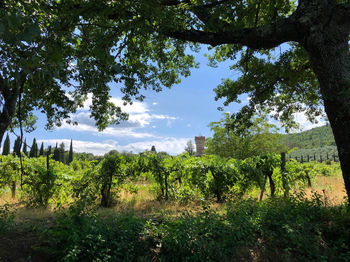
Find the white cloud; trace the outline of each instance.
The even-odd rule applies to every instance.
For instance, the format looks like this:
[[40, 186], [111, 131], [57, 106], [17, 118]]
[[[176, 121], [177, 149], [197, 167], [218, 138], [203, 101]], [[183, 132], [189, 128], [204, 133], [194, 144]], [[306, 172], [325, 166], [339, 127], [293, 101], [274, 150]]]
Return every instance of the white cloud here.
[[90, 93], [87, 100], [84, 104], [84, 107], [78, 111], [78, 113], [72, 115], [71, 118], [73, 122], [77, 122], [79, 125], [72, 126], [67, 124], [63, 124], [59, 129], [68, 129], [74, 131], [90, 132], [95, 133], [110, 135], [116, 137], [122, 137], [144, 138], [157, 137], [149, 133], [136, 131], [137, 129], [141, 129], [149, 126], [152, 122], [162, 120], [166, 120], [166, 125], [170, 128], [173, 121], [177, 120], [177, 117], [160, 114], [155, 114], [150, 111], [146, 103], [142, 103], [137, 101], [131, 104], [123, 105], [123, 100], [120, 98], [111, 98], [111, 101], [116, 105], [121, 107], [123, 111], [129, 114], [129, 119], [126, 121], [122, 121], [120, 124], [107, 127], [104, 131], [98, 133], [98, 129], [95, 127], [95, 123], [94, 119], [90, 118], [90, 113], [87, 111], [92, 103], [92, 94]]
[[[150, 150], [153, 145], [156, 147], [157, 152], [161, 152], [163, 151], [168, 153], [174, 155], [184, 152], [184, 149], [189, 138], [178, 138], [168, 137], [164, 138], [150, 141], [145, 141], [132, 143], [125, 145], [119, 145], [117, 141], [112, 140], [108, 140], [103, 142], [96, 142], [77, 140], [73, 140], [73, 150], [76, 152], [87, 152], [92, 153], [95, 155], [102, 155], [112, 150], [117, 150], [120, 152], [127, 151], [127, 152], [131, 151], [135, 153], [142, 152], [146, 150]], [[38, 144], [42, 142], [46, 144], [54, 146], [63, 142], [68, 150], [70, 143], [70, 139], [47, 139], [45, 140], [38, 140]]]
[[70, 125], [65, 123], [58, 129], [67, 129], [73, 131], [83, 132], [87, 132], [100, 136], [105, 135], [109, 135], [115, 137], [122, 137], [143, 138], [153, 138], [158, 137], [154, 135], [146, 132], [137, 132], [132, 128], [107, 127], [107, 128], [102, 131], [98, 131], [98, 129], [94, 126], [84, 124], [74, 125]]
[[180, 154], [180, 153], [184, 152], [184, 149], [189, 138], [177, 138], [167, 137], [169, 138], [165, 138], [158, 140], [146, 141], [131, 143], [127, 145], [123, 146], [118, 146], [118, 151], [126, 151], [141, 152], [146, 150], [150, 150], [153, 145], [154, 145], [158, 153], [159, 152], [166, 152], [172, 155]]
[[[123, 109], [121, 110], [130, 114], [135, 113], [142, 113], [147, 112], [149, 111], [148, 106], [144, 103], [137, 101], [136, 101], [131, 104], [124, 105], [124, 101], [121, 98], [117, 97], [113, 97], [109, 100], [112, 102], [117, 106], [119, 106]], [[93, 94], [91, 93], [90, 92], [87, 96], [87, 100], [85, 101], [83, 107], [80, 109], [83, 110], [89, 110], [92, 103]]]
[[322, 126], [326, 124], [326, 122], [322, 116], [315, 118], [317, 119], [317, 123], [311, 123], [307, 118], [307, 117], [304, 112], [299, 112], [294, 114], [293, 113], [296, 122], [299, 124], [299, 130], [294, 130], [297, 131], [304, 131], [309, 130], [316, 127]]

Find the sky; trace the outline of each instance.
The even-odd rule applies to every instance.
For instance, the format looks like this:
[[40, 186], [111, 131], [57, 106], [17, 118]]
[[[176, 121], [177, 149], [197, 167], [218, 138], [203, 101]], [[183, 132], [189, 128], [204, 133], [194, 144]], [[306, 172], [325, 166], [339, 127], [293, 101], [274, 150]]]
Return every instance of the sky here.
[[[242, 104], [232, 104], [224, 108], [223, 113], [216, 108], [223, 107], [223, 100], [214, 101], [215, 94], [213, 90], [225, 78], [236, 79], [240, 74], [229, 69], [231, 62], [220, 63], [216, 68], [208, 66], [207, 58], [203, 56], [205, 49], [196, 55], [196, 59], [200, 64], [200, 68], [191, 70], [191, 76], [182, 79], [181, 83], [158, 93], [151, 91], [142, 92], [146, 97], [143, 102], [135, 102], [131, 105], [122, 107], [129, 115], [129, 120], [118, 125], [108, 127], [102, 132], [98, 131], [93, 120], [89, 116], [88, 108], [91, 101], [91, 95], [82, 109], [72, 115], [72, 120], [79, 122], [77, 126], [64, 123], [61, 127], [57, 127], [51, 131], [45, 130], [46, 117], [38, 112], [34, 113], [38, 116], [37, 128], [34, 132], [25, 134], [27, 144], [31, 145], [34, 137], [40, 145], [43, 141], [45, 147], [54, 146], [63, 142], [68, 150], [71, 139], [73, 140], [73, 148], [75, 152], [88, 152], [97, 155], [102, 155], [112, 150], [116, 150], [120, 152], [140, 152], [151, 149], [153, 144], [158, 152], [162, 151], [174, 155], [184, 152], [186, 144], [190, 139], [194, 143], [194, 136], [202, 136], [209, 137], [213, 134], [208, 126], [210, 122], [221, 120], [224, 112], [237, 112], [248, 100], [248, 96], [242, 96]], [[311, 124], [301, 112], [295, 116], [303, 131], [324, 124], [323, 120], [316, 124]], [[116, 84], [111, 84], [111, 90], [112, 101], [118, 105], [122, 105], [121, 92]], [[15, 135], [9, 134], [12, 146], [15, 139]]]

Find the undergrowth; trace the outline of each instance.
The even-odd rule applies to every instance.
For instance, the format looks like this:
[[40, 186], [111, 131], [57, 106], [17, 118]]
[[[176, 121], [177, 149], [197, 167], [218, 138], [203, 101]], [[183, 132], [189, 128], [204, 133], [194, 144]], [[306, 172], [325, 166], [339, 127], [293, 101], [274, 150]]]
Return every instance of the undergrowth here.
[[[311, 200], [305, 199], [303, 195], [287, 198], [266, 199], [260, 202], [252, 199], [244, 200], [227, 204], [224, 210], [213, 210], [204, 204], [201, 212], [195, 212], [187, 211], [176, 217], [164, 215], [143, 217], [130, 211], [106, 215], [101, 215], [95, 209], [88, 210], [82, 206], [74, 206], [58, 211], [54, 222], [49, 227], [36, 227], [36, 233], [40, 235], [41, 243], [38, 251], [43, 252], [53, 261], [234, 261], [350, 261], [350, 211], [347, 205], [329, 206], [325, 205], [320, 196], [315, 194]], [[14, 223], [3, 214], [0, 220], [1, 225]]]

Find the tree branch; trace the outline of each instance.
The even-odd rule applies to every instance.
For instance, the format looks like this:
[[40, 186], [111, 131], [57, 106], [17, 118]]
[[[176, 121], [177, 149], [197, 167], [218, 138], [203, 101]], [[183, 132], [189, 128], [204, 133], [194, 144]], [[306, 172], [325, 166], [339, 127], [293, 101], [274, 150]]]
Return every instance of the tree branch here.
[[283, 43], [291, 41], [299, 41], [301, 36], [299, 35], [292, 17], [291, 17], [269, 25], [252, 28], [235, 29], [231, 31], [221, 32], [209, 32], [197, 30], [186, 30], [180, 31], [168, 29], [169, 30], [163, 29], [163, 33], [170, 37], [181, 40], [194, 42], [216, 46], [224, 44], [240, 44], [253, 49], [267, 49], [275, 47]]
[[341, 24], [345, 24], [349, 26], [350, 26], [350, 3], [345, 3], [343, 4], [338, 4], [337, 7], [337, 12], [336, 10], [337, 17], [339, 17], [338, 23]]

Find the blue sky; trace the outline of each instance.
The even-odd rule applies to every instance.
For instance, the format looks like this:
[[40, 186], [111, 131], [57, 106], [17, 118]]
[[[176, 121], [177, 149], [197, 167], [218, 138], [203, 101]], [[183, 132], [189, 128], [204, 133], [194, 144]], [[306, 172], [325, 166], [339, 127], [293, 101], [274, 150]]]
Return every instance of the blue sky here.
[[[124, 107], [125, 111], [129, 113], [129, 120], [121, 125], [108, 127], [102, 132], [98, 132], [92, 119], [88, 116], [89, 98], [84, 107], [71, 117], [80, 124], [76, 126], [64, 124], [50, 132], [44, 129], [46, 119], [44, 115], [37, 113], [38, 118], [37, 129], [33, 132], [25, 135], [28, 145], [31, 145], [34, 136], [39, 143], [44, 142], [45, 147], [63, 142], [68, 147], [71, 139], [73, 139], [74, 152], [90, 152], [97, 155], [101, 155], [111, 150], [140, 152], [149, 149], [154, 145], [158, 151], [164, 151], [173, 155], [183, 152], [188, 140], [194, 141], [194, 137], [200, 135], [207, 137], [212, 135], [208, 124], [213, 121], [218, 121], [222, 116], [223, 112], [217, 110], [217, 108], [223, 106], [222, 101], [214, 101], [215, 94], [213, 90], [223, 79], [228, 77], [234, 79], [238, 77], [239, 73], [229, 70], [230, 63], [221, 63], [217, 68], [207, 66], [207, 59], [203, 54], [206, 49], [204, 47], [202, 52], [196, 55], [197, 61], [201, 63], [199, 69], [193, 69], [191, 75], [183, 80], [180, 84], [158, 93], [149, 91], [143, 92], [146, 97], [143, 102], [136, 102], [132, 105]], [[111, 95], [114, 103], [121, 105], [121, 94], [117, 85], [111, 84]], [[316, 126], [308, 122], [302, 113], [296, 116], [303, 130]], [[247, 101], [247, 96], [242, 96], [243, 104], [232, 104], [224, 109], [224, 111], [235, 112]], [[10, 135], [11, 145], [16, 137]]]

